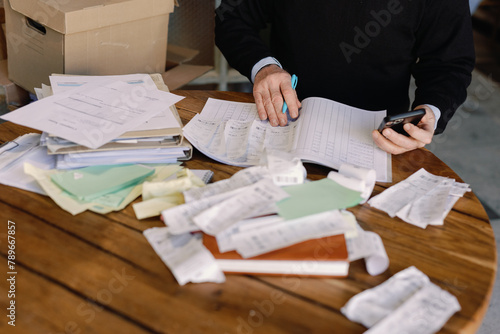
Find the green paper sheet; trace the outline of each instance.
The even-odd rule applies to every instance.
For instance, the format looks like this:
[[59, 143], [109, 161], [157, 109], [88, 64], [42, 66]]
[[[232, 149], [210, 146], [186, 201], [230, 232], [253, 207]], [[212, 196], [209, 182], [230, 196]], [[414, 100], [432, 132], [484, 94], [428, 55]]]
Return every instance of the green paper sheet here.
[[356, 191], [351, 190], [340, 185], [332, 180], [326, 178], [318, 181], [312, 181], [307, 183], [282, 188], [291, 196], [277, 203], [278, 209], [278, 214], [282, 217], [288, 220], [302, 217], [322, 212], [338, 209], [343, 209], [357, 205], [362, 201], [361, 193]]
[[117, 192], [121, 190], [135, 185], [141, 182], [154, 173], [154, 168], [141, 165], [116, 165], [112, 166], [94, 166], [73, 170], [66, 171], [54, 174], [51, 177], [52, 181], [69, 194], [80, 200], [89, 202], [104, 195]]

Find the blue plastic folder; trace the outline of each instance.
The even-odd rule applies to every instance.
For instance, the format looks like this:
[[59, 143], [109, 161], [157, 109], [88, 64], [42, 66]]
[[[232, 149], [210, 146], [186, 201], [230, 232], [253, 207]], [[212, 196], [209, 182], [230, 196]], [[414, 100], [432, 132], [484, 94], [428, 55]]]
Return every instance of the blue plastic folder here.
[[69, 194], [80, 200], [88, 202], [105, 195], [116, 192], [144, 181], [146, 178], [154, 173], [154, 168], [149, 167], [142, 165], [114, 165], [112, 166], [95, 166], [87, 167], [75, 170], [71, 170], [55, 174], [51, 176], [52, 181]]

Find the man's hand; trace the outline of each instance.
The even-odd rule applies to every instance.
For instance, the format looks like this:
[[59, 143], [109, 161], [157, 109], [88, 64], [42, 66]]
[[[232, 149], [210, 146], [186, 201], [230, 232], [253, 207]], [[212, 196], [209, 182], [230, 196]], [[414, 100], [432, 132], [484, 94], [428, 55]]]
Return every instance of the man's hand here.
[[410, 137], [400, 134], [389, 128], [382, 131], [382, 135], [378, 130], [374, 130], [372, 134], [374, 142], [383, 150], [392, 154], [399, 154], [419, 148], [431, 143], [434, 134], [435, 116], [432, 110], [428, 106], [422, 105], [414, 109], [425, 109], [426, 113], [421, 120], [416, 126], [410, 123], [404, 125], [404, 129], [410, 136]]
[[291, 87], [291, 75], [276, 65], [270, 65], [261, 69], [256, 75], [254, 84], [253, 93], [257, 107], [258, 113], [261, 120], [269, 119], [271, 126], [285, 126], [287, 123], [287, 115], [281, 111], [285, 100], [288, 106], [290, 117], [294, 118], [298, 118], [298, 111], [301, 105], [298, 99], [295, 90]]

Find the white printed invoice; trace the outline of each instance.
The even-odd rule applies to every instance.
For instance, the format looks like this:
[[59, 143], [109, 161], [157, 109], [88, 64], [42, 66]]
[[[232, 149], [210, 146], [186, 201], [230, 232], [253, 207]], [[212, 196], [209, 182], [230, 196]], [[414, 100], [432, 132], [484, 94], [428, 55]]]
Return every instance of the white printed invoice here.
[[[53, 94], [59, 94], [86, 85], [102, 86], [117, 81], [123, 82], [133, 87], [155, 87], [155, 83], [150, 74], [139, 73], [139, 74], [116, 75], [100, 76], [88, 76], [82, 75], [78, 76], [66, 75], [53, 75], [49, 77]], [[170, 110], [166, 109], [166, 110], [156, 115], [149, 120], [135, 127], [132, 131], [138, 131], [182, 127], [182, 126], [175, 118]], [[173, 105], [171, 108], [175, 108]]]
[[387, 111], [369, 111], [356, 108], [322, 98], [307, 98], [302, 103], [302, 110], [300, 121], [299, 135], [295, 136], [294, 153], [303, 160], [318, 163], [338, 170], [340, 165], [344, 163], [375, 170], [377, 181], [388, 182], [391, 178], [391, 156], [377, 147], [372, 138], [371, 132], [377, 128], [385, 116]]
[[40, 130], [90, 148], [97, 148], [121, 135], [125, 132], [133, 129], [160, 113], [184, 98], [173, 94], [158, 90], [154, 84], [150, 85], [135, 86], [118, 81], [102, 86], [84, 86], [42, 99], [0, 117], [6, 120], [29, 127]]
[[355, 108], [322, 98], [308, 98], [303, 101], [301, 115], [296, 121], [289, 118], [287, 126], [281, 127], [273, 127], [267, 122], [259, 119], [255, 104], [209, 99], [201, 113], [195, 116], [183, 129], [185, 137], [204, 154], [220, 162], [243, 167], [259, 164], [265, 150], [276, 150], [288, 152], [301, 159], [338, 169], [343, 162], [370, 169], [375, 169], [378, 181], [386, 182], [391, 180], [391, 156], [377, 147], [371, 138], [371, 132], [376, 129], [387, 112], [383, 111], [373, 112]]

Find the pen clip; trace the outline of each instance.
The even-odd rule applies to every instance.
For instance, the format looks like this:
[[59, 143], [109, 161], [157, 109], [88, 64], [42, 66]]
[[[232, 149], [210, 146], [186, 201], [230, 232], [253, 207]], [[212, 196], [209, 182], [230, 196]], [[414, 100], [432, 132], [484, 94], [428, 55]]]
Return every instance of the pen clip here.
[[[295, 89], [296, 87], [298, 82], [298, 78], [294, 73], [291, 77], [291, 81], [292, 89], [296, 90]], [[286, 113], [286, 112], [288, 108], [286, 101], [284, 101], [282, 111], [282, 113]]]

